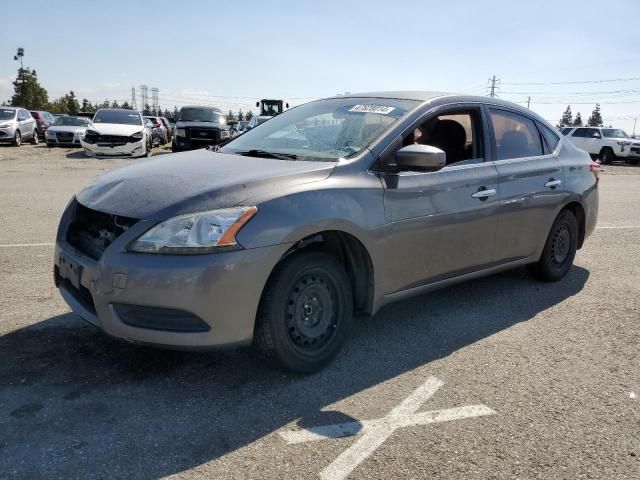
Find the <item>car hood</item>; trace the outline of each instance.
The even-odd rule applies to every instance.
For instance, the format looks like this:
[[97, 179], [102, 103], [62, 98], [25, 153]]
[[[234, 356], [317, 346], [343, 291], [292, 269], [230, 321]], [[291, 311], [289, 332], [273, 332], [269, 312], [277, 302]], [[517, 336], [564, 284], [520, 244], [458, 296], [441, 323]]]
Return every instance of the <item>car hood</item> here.
[[143, 125], [132, 125], [118, 124], [102, 123], [98, 123], [89, 128], [96, 131], [100, 134], [104, 135], [130, 136], [134, 133], [139, 132], [143, 130]]
[[207, 122], [185, 121], [178, 121], [174, 128], [196, 127], [199, 128], [215, 128], [222, 129], [226, 128], [226, 124], [215, 123], [211, 122]]
[[311, 162], [258, 158], [212, 152], [207, 150], [161, 155], [113, 170], [99, 177], [76, 197], [86, 207], [108, 213], [139, 219], [163, 220], [178, 215], [234, 206], [258, 195], [275, 190], [282, 191], [287, 187], [322, 180], [328, 177], [336, 164], [332, 162]]

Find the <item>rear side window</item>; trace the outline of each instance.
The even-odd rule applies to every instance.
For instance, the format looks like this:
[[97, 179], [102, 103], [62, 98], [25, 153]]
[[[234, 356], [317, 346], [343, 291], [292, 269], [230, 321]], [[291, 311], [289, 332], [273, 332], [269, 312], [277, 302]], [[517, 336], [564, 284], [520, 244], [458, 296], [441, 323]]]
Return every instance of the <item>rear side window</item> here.
[[572, 137], [587, 137], [587, 131], [590, 129], [584, 128], [579, 128], [575, 130], [575, 131], [572, 135]]
[[545, 154], [553, 153], [557, 147], [559, 142], [559, 138], [557, 134], [543, 124], [537, 123], [540, 131], [543, 137], [545, 145]]
[[497, 160], [501, 160], [537, 156], [543, 155], [543, 150], [540, 135], [534, 121], [524, 116], [508, 111], [493, 109], [489, 109], [494, 133], [494, 138]]
[[567, 135], [571, 132], [572, 128], [563, 128], [561, 131], [562, 134], [566, 136]]

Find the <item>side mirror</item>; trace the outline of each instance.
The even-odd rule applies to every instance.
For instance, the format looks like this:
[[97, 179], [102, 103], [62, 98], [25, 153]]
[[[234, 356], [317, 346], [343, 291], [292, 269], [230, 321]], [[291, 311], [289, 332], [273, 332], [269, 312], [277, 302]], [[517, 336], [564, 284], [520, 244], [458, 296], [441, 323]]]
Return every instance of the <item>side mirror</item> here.
[[289, 108], [289, 104], [287, 103], [285, 103], [286, 108], [288, 109]]
[[256, 107], [259, 107], [260, 106], [260, 102], [256, 102]]
[[601, 135], [597, 132], [596, 131], [593, 135], [593, 138], [601, 138]]
[[396, 164], [401, 167], [412, 169], [428, 170], [433, 171], [443, 168], [446, 164], [446, 153], [439, 148], [428, 145], [414, 144], [402, 148], [396, 152]]

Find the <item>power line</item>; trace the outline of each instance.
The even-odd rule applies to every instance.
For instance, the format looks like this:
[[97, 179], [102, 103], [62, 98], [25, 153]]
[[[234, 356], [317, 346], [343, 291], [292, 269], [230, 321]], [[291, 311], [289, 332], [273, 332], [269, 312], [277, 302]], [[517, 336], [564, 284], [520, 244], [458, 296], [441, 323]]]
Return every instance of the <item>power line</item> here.
[[612, 83], [617, 82], [640, 81], [640, 77], [631, 77], [627, 78], [619, 78], [613, 79], [593, 80], [571, 81], [549, 82], [504, 82], [504, 85], [559, 85], [582, 84]]

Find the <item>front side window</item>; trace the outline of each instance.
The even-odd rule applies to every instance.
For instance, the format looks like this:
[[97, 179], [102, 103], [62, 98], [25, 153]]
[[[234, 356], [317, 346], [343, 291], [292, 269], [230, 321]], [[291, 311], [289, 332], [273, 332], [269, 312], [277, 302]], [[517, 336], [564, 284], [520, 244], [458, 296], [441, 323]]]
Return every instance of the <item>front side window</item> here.
[[572, 135], [572, 137], [581, 137], [583, 138], [587, 136], [587, 133], [589, 129], [585, 128], [578, 128]]
[[142, 125], [141, 117], [137, 112], [129, 110], [117, 110], [105, 109], [103, 110], [99, 110], [95, 115], [93, 119], [93, 124], [108, 123], [113, 124], [136, 125]]
[[232, 153], [256, 156], [316, 161], [336, 161], [341, 158], [347, 158], [357, 155], [383, 134], [383, 132], [414, 108], [420, 105], [420, 101], [399, 99], [356, 97], [347, 97], [315, 101], [294, 108], [272, 118], [238, 137], [219, 150], [223, 153]]
[[601, 138], [600, 132], [597, 129], [591, 128], [586, 130], [586, 137], [589, 138]]
[[540, 135], [533, 120], [519, 114], [503, 110], [489, 109], [491, 121], [493, 127], [496, 150], [497, 160], [501, 160], [530, 157], [543, 155], [543, 152]]
[[437, 115], [431, 118], [410, 130], [409, 135], [403, 139], [403, 146], [414, 144], [420, 144], [434, 146], [444, 151], [446, 155], [446, 165], [469, 161], [481, 161], [485, 158], [482, 146], [482, 136], [480, 112], [476, 109], [464, 110], [458, 110]]

